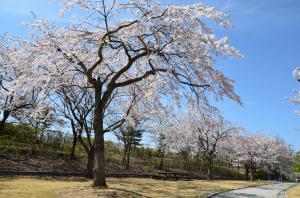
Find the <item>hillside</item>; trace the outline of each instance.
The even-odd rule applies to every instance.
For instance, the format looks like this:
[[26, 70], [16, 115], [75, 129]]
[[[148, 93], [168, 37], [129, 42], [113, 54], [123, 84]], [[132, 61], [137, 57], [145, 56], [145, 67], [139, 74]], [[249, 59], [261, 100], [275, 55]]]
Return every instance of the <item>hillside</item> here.
[[[87, 156], [82, 146], [79, 143], [76, 148], [76, 159], [70, 159], [70, 155], [72, 144], [72, 140], [70, 136], [58, 131], [49, 131], [41, 136], [41, 132], [25, 125], [7, 124], [5, 130], [4, 135], [0, 136], [0, 170], [21, 171], [38, 171], [61, 172], [85, 172], [87, 160]], [[161, 159], [160, 155], [155, 149], [142, 147], [133, 147], [131, 161], [129, 170], [126, 169], [122, 162], [122, 145], [108, 141], [105, 143], [106, 149], [106, 173], [154, 173], [158, 171]], [[201, 159], [194, 157], [187, 158], [175, 153], [167, 153], [164, 159], [164, 169], [185, 172], [192, 176], [199, 177], [206, 177], [206, 169], [205, 165]], [[221, 178], [244, 179], [243, 170], [232, 167], [228, 162], [215, 161], [213, 170], [215, 177]]]

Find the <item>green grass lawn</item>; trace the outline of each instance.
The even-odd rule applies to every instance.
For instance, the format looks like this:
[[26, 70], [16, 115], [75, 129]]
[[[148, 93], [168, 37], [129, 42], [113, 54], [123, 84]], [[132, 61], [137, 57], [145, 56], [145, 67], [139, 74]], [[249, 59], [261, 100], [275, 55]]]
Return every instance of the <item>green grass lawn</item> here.
[[92, 188], [92, 181], [83, 179], [81, 180], [77, 179], [59, 178], [61, 179], [49, 178], [21, 177], [2, 177], [0, 180], [0, 198], [30, 198], [67, 198], [82, 197], [87, 198], [98, 197], [109, 198], [113, 197], [117, 198], [126, 197], [128, 198], [133, 197], [201, 197], [211, 193], [224, 191], [247, 186], [259, 185], [265, 183], [260, 181], [256, 182], [236, 181], [220, 181], [222, 180], [214, 181], [197, 180], [187, 181], [165, 181], [150, 179], [126, 178], [107, 178], [109, 188], [105, 189]]

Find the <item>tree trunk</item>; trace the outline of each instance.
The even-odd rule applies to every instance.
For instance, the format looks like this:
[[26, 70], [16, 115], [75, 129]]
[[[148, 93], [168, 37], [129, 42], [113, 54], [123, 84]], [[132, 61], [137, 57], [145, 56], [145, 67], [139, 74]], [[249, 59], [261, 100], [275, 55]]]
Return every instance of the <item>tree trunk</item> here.
[[70, 157], [72, 159], [76, 159], [75, 154], [77, 142], [78, 138], [77, 139], [77, 134], [74, 122], [72, 120], [71, 123], [73, 135], [72, 148], [71, 150]]
[[94, 175], [93, 173], [94, 171], [95, 154], [94, 150], [92, 149], [94, 148], [91, 148], [90, 152], [88, 154], [88, 158], [86, 170], [86, 177], [92, 179]]
[[[95, 156], [95, 153], [93, 145], [89, 142], [88, 144], [88, 145], [84, 142], [82, 138], [81, 133], [79, 133], [77, 138], [78, 140], [84, 148], [88, 156], [88, 158], [86, 168], [86, 177], [92, 179], [94, 175]], [[88, 142], [89, 140], [89, 138], [88, 137]]]
[[268, 179], [270, 182], [271, 180], [271, 168], [268, 167], [267, 169]]
[[34, 133], [35, 137], [36, 144], [40, 144], [40, 138], [38, 137], [39, 135], [39, 130], [38, 126], [39, 125], [35, 126], [34, 130], [35, 134]]
[[207, 175], [207, 179], [210, 180], [212, 179], [212, 160], [210, 159], [208, 159]]
[[74, 136], [73, 139], [71, 152], [70, 157], [72, 160], [75, 159], [76, 159], [75, 153], [76, 151], [77, 140], [77, 136]]
[[246, 179], [248, 182], [249, 178], [249, 167], [245, 165], [245, 173]]
[[107, 187], [105, 176], [104, 167], [105, 169], [105, 144], [104, 140], [103, 113], [104, 115], [103, 108], [104, 108], [101, 99], [101, 90], [96, 89], [95, 92], [95, 104], [94, 117], [93, 124], [95, 136], [94, 139], [94, 144], [95, 158], [94, 179], [94, 186], [99, 187]]
[[254, 175], [254, 168], [250, 168], [250, 180], [253, 181], [255, 180]]
[[123, 153], [122, 164], [125, 165], [126, 165], [126, 157], [128, 150], [127, 152], [127, 147], [128, 146], [124, 145], [124, 149]]
[[97, 186], [102, 187], [106, 187], [105, 173], [104, 172], [105, 164], [104, 139], [104, 133], [100, 131], [95, 132], [95, 144], [94, 142], [95, 148], [95, 159], [94, 178], [94, 185]]
[[10, 112], [5, 110], [3, 113], [3, 117], [0, 123], [0, 135], [4, 135], [3, 134], [4, 131], [3, 130], [5, 126], [6, 121], [8, 118], [10, 114]]
[[282, 171], [280, 166], [279, 169], [279, 180], [281, 183], [283, 179], [282, 176]]
[[160, 159], [159, 170], [164, 170], [164, 158], [163, 155]]
[[129, 146], [127, 154], [126, 166], [126, 170], [129, 170], [130, 168], [130, 152], [131, 148]]

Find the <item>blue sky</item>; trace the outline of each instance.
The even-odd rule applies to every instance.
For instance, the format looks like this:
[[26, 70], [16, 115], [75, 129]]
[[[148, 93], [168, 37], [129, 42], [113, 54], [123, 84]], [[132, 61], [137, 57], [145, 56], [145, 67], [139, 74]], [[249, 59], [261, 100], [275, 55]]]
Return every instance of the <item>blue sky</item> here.
[[[233, 24], [233, 28], [228, 30], [215, 29], [221, 35], [226, 35], [230, 38], [232, 45], [239, 49], [246, 57], [242, 59], [220, 59], [216, 64], [225, 74], [236, 81], [236, 87], [237, 93], [241, 96], [244, 106], [242, 107], [227, 99], [216, 103], [227, 119], [245, 128], [251, 132], [264, 131], [271, 135], [278, 135], [284, 138], [287, 143], [293, 145], [296, 150], [300, 150], [300, 116], [296, 116], [294, 112], [299, 106], [295, 106], [285, 99], [285, 97], [294, 95], [293, 90], [300, 87], [298, 83], [292, 79], [292, 72], [294, 68], [300, 64], [300, 0], [294, 0], [205, 0], [201, 1], [197, 0], [166, 0], [161, 2], [164, 4], [172, 3], [179, 4], [188, 4], [198, 2], [204, 2], [221, 10], [230, 14], [230, 19]], [[25, 27], [21, 26], [21, 22], [33, 20], [30, 11], [41, 17], [45, 17], [54, 21], [61, 20], [59, 16], [59, 8], [58, 4], [45, 0], [0, 0], [1, 4], [0, 9], [0, 34], [8, 33], [23, 37], [28, 29]]]

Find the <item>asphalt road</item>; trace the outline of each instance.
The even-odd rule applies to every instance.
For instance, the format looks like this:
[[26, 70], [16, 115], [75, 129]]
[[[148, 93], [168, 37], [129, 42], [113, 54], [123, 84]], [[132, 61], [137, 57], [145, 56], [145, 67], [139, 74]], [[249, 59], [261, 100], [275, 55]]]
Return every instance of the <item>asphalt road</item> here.
[[212, 198], [287, 198], [286, 190], [295, 185], [294, 183], [274, 183], [276, 184], [264, 185], [255, 187], [251, 187], [242, 189], [235, 190], [218, 195], [217, 195]]

